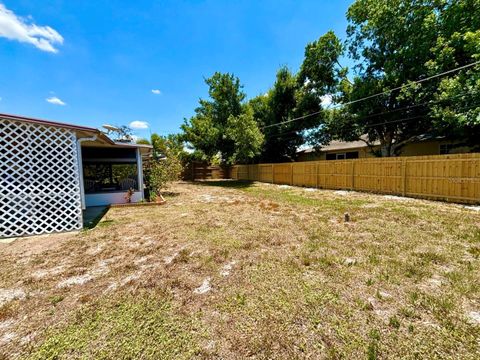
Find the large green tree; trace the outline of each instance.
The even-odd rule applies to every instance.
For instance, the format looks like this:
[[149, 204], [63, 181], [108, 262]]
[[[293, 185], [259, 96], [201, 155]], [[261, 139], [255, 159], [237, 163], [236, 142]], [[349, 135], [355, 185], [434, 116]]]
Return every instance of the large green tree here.
[[226, 136], [234, 142], [234, 153], [227, 160], [228, 164], [241, 163], [247, 163], [260, 154], [261, 148], [264, 141], [264, 136], [260, 130], [258, 124], [254, 118], [252, 108], [248, 105], [246, 105], [243, 112], [238, 116], [230, 115], [227, 122]]
[[[468, 145], [473, 146], [480, 151], [480, 65], [456, 72], [449, 76], [441, 79], [434, 96], [434, 101], [431, 107], [431, 113], [436, 131], [441, 134], [446, 134], [466, 141]], [[466, 0], [464, 1], [454, 1], [446, 5], [441, 13], [441, 19], [439, 33], [435, 45], [432, 49], [433, 57], [426, 65], [433, 71], [445, 71], [455, 67], [469, 64], [475, 61], [480, 61], [480, 0]]]
[[[461, 136], [478, 131], [478, 107], [475, 103], [474, 90], [479, 88], [478, 77], [479, 67], [473, 67], [420, 82], [411, 81], [426, 79], [433, 75], [471, 63], [479, 58], [479, 0], [460, 0], [456, 1], [436, 0], [413, 1], [409, 0], [357, 0], [346, 13], [349, 21], [346, 44], [349, 55], [357, 62], [356, 75], [351, 85], [339, 78], [336, 95], [338, 102], [350, 104], [334, 111], [315, 135], [318, 142], [323, 142], [328, 136], [344, 140], [364, 140], [370, 145], [379, 141], [382, 156], [397, 155], [403, 146], [424, 134], [438, 135]], [[324, 48], [329, 49], [328, 43]], [[379, 93], [383, 95], [371, 96]]]
[[[305, 50], [304, 59], [299, 72], [298, 81], [304, 94], [309, 94], [305, 99], [319, 108], [326, 96], [331, 101], [340, 101], [343, 93], [350, 91], [351, 84], [347, 77], [348, 68], [341, 65], [339, 59], [345, 54], [345, 47], [333, 31], [329, 31], [314, 42], [307, 44]], [[316, 130], [310, 131], [307, 137], [308, 141], [319, 147], [323, 144], [326, 144], [339, 135], [334, 130], [332, 125], [339, 122], [332, 122], [333, 115], [339, 113], [328, 109], [321, 109], [316, 116]]]
[[[190, 144], [196, 152], [202, 155], [204, 159], [211, 160], [220, 154], [222, 163], [233, 163], [237, 161], [246, 161], [245, 154], [258, 154], [259, 133], [257, 123], [251, 121], [248, 113], [243, 116], [245, 107], [245, 93], [239, 79], [232, 74], [216, 72], [213, 76], [205, 80], [209, 88], [209, 100], [200, 99], [199, 106], [195, 110], [195, 115], [185, 122], [182, 126], [184, 140]], [[238, 129], [231, 129], [236, 126], [242, 128], [246, 133], [240, 138]], [[250, 150], [244, 147], [251, 143]], [[247, 132], [246, 125], [250, 127]], [[250, 142], [247, 136], [251, 136]]]
[[[305, 130], [318, 126], [320, 119], [321, 101], [315, 91], [305, 86], [303, 82], [286, 67], [281, 67], [276, 74], [276, 80], [272, 88], [265, 94], [252, 99], [249, 103], [253, 111], [253, 115], [259, 124], [265, 136], [265, 143], [260, 158], [262, 162], [271, 162], [290, 161], [295, 159], [297, 148], [305, 142]], [[301, 117], [315, 112], [317, 115]]]

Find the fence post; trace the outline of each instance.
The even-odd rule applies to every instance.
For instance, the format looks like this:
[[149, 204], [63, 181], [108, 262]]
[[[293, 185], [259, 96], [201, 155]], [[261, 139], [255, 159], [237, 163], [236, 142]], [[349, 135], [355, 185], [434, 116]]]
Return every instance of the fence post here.
[[274, 165], [273, 162], [271, 166], [272, 178], [272, 184], [276, 183], [275, 182], [275, 178], [274, 174], [275, 176], [274, 169]]
[[306, 164], [304, 161], [303, 166], [303, 172], [302, 183], [301, 181], [302, 185], [300, 186], [306, 186]]
[[290, 167], [291, 172], [290, 176], [291, 174], [290, 179], [290, 185], [293, 185], [293, 162]]
[[406, 178], [407, 180], [406, 173], [406, 169], [407, 159], [403, 159], [402, 164], [401, 173], [402, 171], [402, 196], [405, 196], [406, 194]]
[[355, 167], [356, 161], [354, 160], [352, 160], [352, 190], [355, 190]]
[[315, 171], [316, 187], [317, 188], [319, 187], [318, 176], [318, 171], [319, 163], [318, 161], [316, 162]]
[[347, 160], [344, 161], [346, 169], [345, 170], [345, 188], [349, 187], [348, 186], [348, 179], [349, 175], [348, 172], [347, 168], [348, 170], [348, 165]]

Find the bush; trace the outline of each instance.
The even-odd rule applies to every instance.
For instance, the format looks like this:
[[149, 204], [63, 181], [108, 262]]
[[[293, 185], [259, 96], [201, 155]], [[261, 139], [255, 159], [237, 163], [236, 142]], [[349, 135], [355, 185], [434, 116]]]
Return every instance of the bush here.
[[183, 168], [180, 160], [176, 157], [172, 155], [162, 159], [154, 160], [147, 165], [145, 172], [146, 185], [150, 192], [149, 199], [151, 201], [155, 200], [161, 194], [161, 190], [165, 188], [169, 182], [179, 180]]

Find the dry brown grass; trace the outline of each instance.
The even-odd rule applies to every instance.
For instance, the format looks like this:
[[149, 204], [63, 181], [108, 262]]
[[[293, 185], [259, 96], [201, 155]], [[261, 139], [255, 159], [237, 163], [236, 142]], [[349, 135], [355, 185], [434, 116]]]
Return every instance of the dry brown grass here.
[[[415, 200], [391, 199], [383, 196], [329, 191], [312, 191], [254, 183], [215, 182], [202, 184], [177, 183], [173, 186], [165, 206], [150, 208], [114, 208], [96, 228], [78, 233], [20, 239], [8, 245], [0, 243], [0, 357], [61, 358], [246, 358], [478, 358], [480, 354], [480, 326], [474, 317], [480, 312], [479, 294], [480, 213], [452, 204]], [[350, 214], [351, 222], [343, 222], [345, 212]]]

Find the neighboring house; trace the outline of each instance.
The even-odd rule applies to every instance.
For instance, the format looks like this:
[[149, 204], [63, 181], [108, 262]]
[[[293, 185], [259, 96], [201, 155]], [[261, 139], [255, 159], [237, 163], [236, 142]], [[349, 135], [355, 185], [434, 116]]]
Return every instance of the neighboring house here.
[[144, 200], [144, 194], [142, 168], [142, 157], [150, 157], [151, 146], [113, 141], [98, 129], [19, 116], [0, 114], [0, 237], [9, 237], [75, 230], [83, 227], [82, 211], [87, 207], [127, 202], [125, 195], [130, 188], [134, 190], [131, 201], [136, 202]]
[[[380, 147], [380, 143], [376, 141], [371, 149], [364, 141], [360, 140], [351, 142], [333, 141], [316, 152], [314, 148], [303, 149], [297, 152], [297, 161], [332, 160], [352, 159], [361, 158], [375, 157], [375, 151], [379, 151]], [[417, 140], [407, 144], [401, 149], [399, 156], [414, 156], [433, 155], [470, 152], [471, 149], [457, 142], [450, 141], [443, 138], [434, 138], [425, 136], [419, 136]]]

